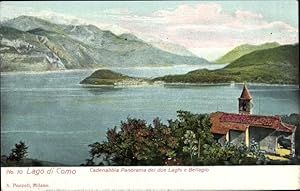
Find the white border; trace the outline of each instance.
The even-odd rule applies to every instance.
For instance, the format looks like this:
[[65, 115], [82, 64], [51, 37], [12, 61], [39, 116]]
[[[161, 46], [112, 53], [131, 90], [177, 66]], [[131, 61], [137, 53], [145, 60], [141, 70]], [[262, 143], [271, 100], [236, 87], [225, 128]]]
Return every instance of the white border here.
[[[92, 191], [101, 190], [267, 190], [293, 190], [300, 189], [300, 165], [289, 165], [285, 166], [279, 165], [267, 166], [160, 166], [152, 167], [139, 166], [131, 167], [75, 167], [1, 167], [1, 190], [6, 191], [49, 190], [47, 191], [58, 190], [88, 190]], [[48, 185], [48, 187], [38, 186], [39, 185]], [[66, 174], [61, 174], [64, 170]]]

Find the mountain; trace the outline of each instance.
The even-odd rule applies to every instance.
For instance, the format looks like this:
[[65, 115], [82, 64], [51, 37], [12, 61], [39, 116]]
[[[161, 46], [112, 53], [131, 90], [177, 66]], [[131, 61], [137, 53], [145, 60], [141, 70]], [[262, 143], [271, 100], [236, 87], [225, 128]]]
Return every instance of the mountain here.
[[1, 25], [4, 26], [9, 27], [17, 29], [21, 31], [27, 31], [32, 30], [37, 28], [41, 28], [45, 30], [54, 31], [58, 32], [61, 28], [63, 25], [59, 25], [36, 17], [30, 16], [21, 16], [2, 22]]
[[123, 34], [119, 36], [109, 31], [100, 29], [93, 25], [74, 25], [56, 24], [39, 18], [28, 16], [21, 16], [14, 19], [2, 22], [0, 26], [0, 37], [1, 43], [0, 48], [1, 58], [1, 71], [38, 71], [82, 68], [111, 67], [159, 66], [168, 66], [182, 64], [210, 64], [207, 60], [194, 56], [183, 56], [174, 54], [157, 48], [145, 42], [131, 34]]
[[150, 41], [146, 41], [155, 47], [168, 52], [179, 55], [184, 56], [190, 56], [195, 57], [196, 55], [191, 52], [184, 47], [180, 45], [164, 41], [160, 40], [148, 40]]
[[221, 69], [215, 70], [210, 71], [206, 69], [192, 71], [186, 74], [180, 75], [171, 75], [160, 77], [153, 80], [159, 81], [163, 81], [169, 83], [221, 83], [232, 82], [230, 81], [245, 83], [243, 82], [258, 83], [283, 84], [299, 84], [299, 43], [292, 45], [284, 45], [274, 48], [262, 50], [255, 51], [241, 57], [225, 67]]
[[247, 44], [241, 45], [233, 49], [220, 58], [215, 61], [215, 63], [222, 64], [226, 64], [230, 63], [243, 56], [257, 50], [262, 50], [266, 49], [273, 48], [280, 46], [280, 44], [276, 42], [271, 42], [273, 43], [266, 43], [259, 45], [251, 45]]

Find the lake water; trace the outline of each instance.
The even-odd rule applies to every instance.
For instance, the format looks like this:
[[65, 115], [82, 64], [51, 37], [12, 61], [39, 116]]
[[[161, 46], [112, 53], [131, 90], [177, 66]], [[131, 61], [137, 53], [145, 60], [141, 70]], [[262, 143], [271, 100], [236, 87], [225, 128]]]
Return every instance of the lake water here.
[[[205, 113], [217, 111], [237, 112], [237, 99], [240, 95], [243, 85], [230, 85], [156, 86], [113, 88], [90, 88], [79, 85], [80, 81], [92, 73], [91, 69], [82, 71], [55, 72], [32, 74], [17, 73], [1, 74], [1, 154], [9, 154], [15, 143], [23, 140], [29, 148], [28, 153], [29, 157], [72, 165], [78, 165], [84, 162], [88, 155], [88, 145], [97, 141], [104, 140], [106, 130], [118, 125], [128, 117], [142, 118], [150, 122], [158, 116], [165, 122], [176, 117], [176, 110], [186, 110], [198, 113]], [[248, 85], [253, 98], [254, 108], [253, 113], [268, 115], [300, 113], [299, 104], [300, 91], [296, 86], [276, 86]], [[154, 77], [170, 73], [183, 73], [195, 69], [195, 66], [187, 67], [180, 66], [154, 69], [146, 68], [125, 69], [117, 68], [113, 70], [129, 75], [141, 77]]]

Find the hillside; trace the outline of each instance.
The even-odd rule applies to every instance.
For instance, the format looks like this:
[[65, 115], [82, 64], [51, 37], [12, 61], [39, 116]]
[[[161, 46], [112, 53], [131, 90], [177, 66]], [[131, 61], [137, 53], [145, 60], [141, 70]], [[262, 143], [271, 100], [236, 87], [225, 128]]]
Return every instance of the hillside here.
[[266, 43], [259, 45], [251, 45], [247, 44], [241, 45], [233, 49], [220, 58], [215, 61], [215, 63], [222, 64], [227, 64], [232, 62], [236, 60], [244, 55], [248, 54], [254, 51], [261, 50], [278, 47], [280, 44], [276, 42], [271, 42], [273, 43]]
[[107, 86], [124, 85], [128, 86], [129, 85], [144, 85], [150, 83], [150, 81], [145, 79], [137, 78], [132, 77], [115, 72], [110, 70], [105, 69], [101, 69], [94, 72], [89, 76], [80, 82], [80, 84], [93, 85], [103, 85]]
[[102, 30], [92, 25], [67, 25], [55, 24], [39, 18], [27, 16], [21, 16], [1, 23], [0, 28], [0, 38], [1, 42], [0, 47], [1, 58], [0, 67], [1, 71], [36, 71], [74, 69], [84, 68], [111, 67], [160, 66], [166, 66], [186, 64], [210, 64], [207, 60], [194, 56], [180, 56], [157, 48], [139, 39], [131, 34], [123, 34], [118, 36], [109, 31]]
[[210, 71], [205, 69], [203, 70], [195, 70], [183, 75], [170, 75], [153, 79], [163, 81], [169, 83], [223, 83], [232, 81], [237, 82], [267, 83], [274, 84], [299, 84], [299, 44], [294, 45], [285, 45], [270, 49], [261, 50], [255, 51], [249, 54], [243, 56], [225, 67], [221, 69], [215, 70]]
[[97, 65], [98, 63], [93, 56], [94, 50], [87, 46], [69, 37], [60, 35], [59, 33], [47, 31], [42, 29], [36, 29], [29, 32], [20, 31], [16, 29], [2, 26], [0, 27], [1, 41], [0, 52], [2, 56], [1, 65], [1, 71], [40, 71], [64, 69], [81, 68], [89, 68]]

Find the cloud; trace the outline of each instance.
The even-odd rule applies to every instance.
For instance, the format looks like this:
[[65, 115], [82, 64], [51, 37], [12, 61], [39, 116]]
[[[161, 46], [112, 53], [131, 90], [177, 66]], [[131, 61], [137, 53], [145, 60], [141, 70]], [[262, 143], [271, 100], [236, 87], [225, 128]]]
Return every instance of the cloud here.
[[283, 44], [290, 43], [294, 43], [298, 41], [298, 30], [296, 26], [292, 26], [282, 21], [274, 21], [270, 22], [265, 19], [264, 18], [262, 13], [257, 13], [246, 10], [237, 10], [232, 14], [224, 12], [221, 5], [216, 3], [200, 3], [194, 6], [188, 5], [181, 5], [174, 9], [160, 10], [147, 17], [143, 17], [128, 15], [122, 19], [125, 24], [126, 22], [126, 28], [137, 33], [146, 33], [150, 35], [182, 45], [191, 49], [210, 47], [233, 47], [239, 44], [248, 43], [256, 44], [265, 42], [266, 41], [277, 41]]
[[209, 3], [207, 4], [199, 4], [195, 6], [187, 5], [182, 5], [173, 10], [162, 10], [158, 11], [153, 14], [153, 19], [164, 20], [166, 25], [170, 26], [175, 25], [173, 28], [197, 29], [206, 31], [210, 31], [223, 29], [238, 30], [254, 30], [267, 28], [273, 26], [289, 29], [291, 31], [295, 31], [296, 28], [289, 25], [280, 21], [277, 21], [273, 23], [269, 23], [263, 19], [262, 14], [249, 11], [245, 10], [236, 10], [233, 15], [223, 12], [221, 5], [213, 3]]
[[261, 19], [264, 17], [260, 14], [254, 13], [249, 11], [245, 11], [237, 10], [235, 13], [235, 17], [239, 19], [247, 20], [250, 19]]
[[222, 9], [220, 5], [216, 4], [200, 4], [195, 6], [185, 5], [178, 6], [175, 10], [161, 10], [154, 13], [153, 15], [159, 17], [164, 20], [169, 24], [206, 24], [212, 22], [216, 23], [221, 21], [225, 18], [222, 18], [222, 12], [221, 14]]
[[[258, 23], [262, 22], [263, 16], [259, 14], [248, 11], [237, 10], [234, 15], [228, 14], [222, 11], [221, 5], [214, 3], [210, 3], [206, 4], [199, 4], [195, 6], [187, 5], [182, 5], [173, 10], [161, 10], [154, 13], [153, 15], [158, 17], [166, 22], [166, 23], [176, 25], [200, 25], [209, 26], [218, 24], [218, 25], [234, 27], [234, 23], [244, 24], [247, 23]], [[232, 26], [229, 25], [232, 24]]]

